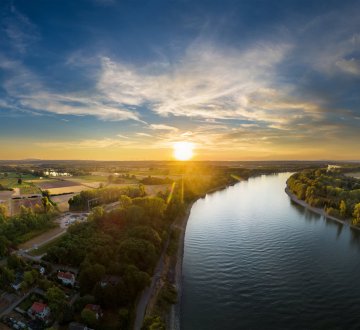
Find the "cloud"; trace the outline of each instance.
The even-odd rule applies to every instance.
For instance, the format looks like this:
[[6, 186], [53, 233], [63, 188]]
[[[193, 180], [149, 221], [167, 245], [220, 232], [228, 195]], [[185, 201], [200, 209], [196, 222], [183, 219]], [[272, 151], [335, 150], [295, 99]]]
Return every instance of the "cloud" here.
[[7, 36], [8, 40], [13, 48], [20, 54], [24, 54], [31, 45], [35, 42], [40, 39], [40, 35], [36, 26], [32, 23], [28, 17], [23, 14], [12, 4], [8, 8], [4, 9], [2, 16], [2, 29], [3, 33]]
[[149, 127], [154, 130], [158, 130], [173, 131], [178, 131], [178, 128], [172, 126], [161, 124], [151, 124]]
[[19, 61], [15, 60], [11, 60], [0, 54], [0, 67], [4, 72], [6, 77], [3, 81], [2, 86], [11, 102], [6, 102], [9, 108], [21, 109], [35, 111], [39, 113], [47, 113], [82, 116], [88, 115], [96, 117], [102, 120], [110, 120], [114, 121], [125, 120], [131, 120], [140, 121], [139, 114], [135, 111], [127, 109], [118, 103], [110, 102], [107, 97], [96, 91], [86, 91], [74, 93], [62, 93], [48, 89], [38, 76], [28, 69]]
[[135, 143], [133, 142], [110, 138], [103, 138], [101, 139], [87, 139], [75, 141], [57, 141], [39, 142], [35, 143], [37, 146], [45, 148], [73, 149], [91, 149], [114, 148], [119, 147], [123, 148], [130, 147]]
[[162, 61], [157, 68], [156, 63], [139, 67], [135, 67], [106, 57], [102, 57], [102, 70], [96, 87], [111, 100], [124, 106], [145, 107], [161, 117], [169, 116], [199, 118], [207, 120], [227, 119], [264, 121], [272, 123], [277, 123], [285, 121], [288, 115], [293, 113], [320, 116], [317, 104], [291, 97], [293, 85], [278, 83], [277, 68], [292, 47], [287, 44], [260, 43], [253, 46], [244, 51], [228, 48], [220, 50], [216, 45], [197, 43], [191, 45], [183, 57], [170, 66], [164, 66]]
[[342, 71], [356, 76], [360, 75], [360, 61], [353, 58], [348, 60], [344, 59], [338, 60], [336, 63], [337, 67]]

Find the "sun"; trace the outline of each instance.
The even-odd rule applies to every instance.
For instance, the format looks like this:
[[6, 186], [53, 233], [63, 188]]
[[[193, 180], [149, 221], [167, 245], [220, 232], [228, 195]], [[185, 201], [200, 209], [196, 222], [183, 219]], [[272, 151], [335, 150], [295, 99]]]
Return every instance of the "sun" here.
[[182, 141], [184, 142], [178, 142], [174, 143], [173, 148], [173, 154], [176, 159], [181, 161], [185, 161], [190, 159], [193, 157], [193, 153], [194, 145], [192, 144], [194, 143]]

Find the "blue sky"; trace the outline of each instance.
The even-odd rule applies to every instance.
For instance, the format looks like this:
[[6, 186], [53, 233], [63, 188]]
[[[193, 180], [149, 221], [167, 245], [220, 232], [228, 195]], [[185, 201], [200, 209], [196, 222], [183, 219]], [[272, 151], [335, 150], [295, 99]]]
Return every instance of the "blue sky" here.
[[190, 141], [196, 145], [196, 159], [359, 159], [360, 123], [360, 3], [356, 1], [229, 1], [179, 1], [93, 0], [63, 1], [11, 1], [3, 0], [0, 5], [1, 15], [0, 54], [0, 139], [2, 143], [1, 159], [37, 158], [52, 159], [170, 159], [173, 142]]

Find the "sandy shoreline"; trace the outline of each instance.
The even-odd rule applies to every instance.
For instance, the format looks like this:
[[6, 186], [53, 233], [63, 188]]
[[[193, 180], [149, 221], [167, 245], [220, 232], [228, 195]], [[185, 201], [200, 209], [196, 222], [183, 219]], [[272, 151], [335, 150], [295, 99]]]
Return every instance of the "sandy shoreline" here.
[[350, 220], [343, 220], [327, 214], [323, 209], [311, 206], [304, 201], [299, 199], [290, 191], [288, 187], [286, 187], [285, 190], [286, 194], [289, 196], [292, 201], [301, 206], [319, 215], [323, 216], [327, 219], [329, 219], [337, 222], [356, 230], [360, 230], [360, 228], [357, 226], [352, 225], [349, 221]]

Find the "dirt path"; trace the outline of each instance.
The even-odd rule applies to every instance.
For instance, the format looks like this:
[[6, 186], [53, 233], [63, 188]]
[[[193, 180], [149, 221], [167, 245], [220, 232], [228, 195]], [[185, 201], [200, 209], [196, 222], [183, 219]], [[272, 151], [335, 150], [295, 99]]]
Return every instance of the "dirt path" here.
[[35, 244], [38, 247], [56, 238], [64, 233], [65, 233], [66, 229], [58, 227], [56, 228], [50, 229], [50, 230], [44, 233], [39, 235], [28, 241], [20, 245], [19, 246], [18, 248], [23, 250], [27, 250], [33, 248]]

